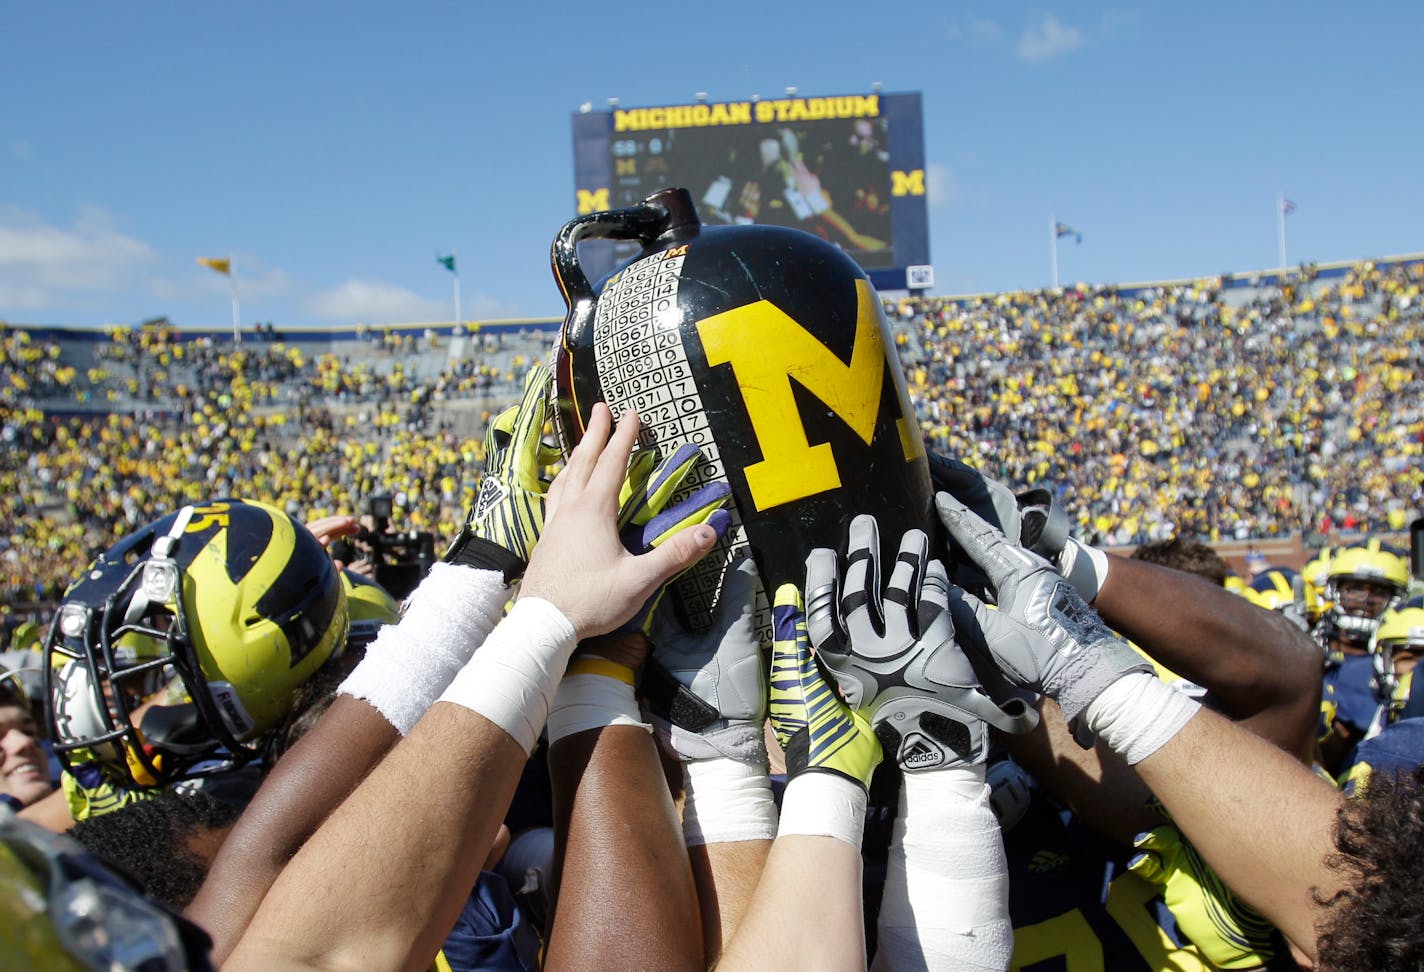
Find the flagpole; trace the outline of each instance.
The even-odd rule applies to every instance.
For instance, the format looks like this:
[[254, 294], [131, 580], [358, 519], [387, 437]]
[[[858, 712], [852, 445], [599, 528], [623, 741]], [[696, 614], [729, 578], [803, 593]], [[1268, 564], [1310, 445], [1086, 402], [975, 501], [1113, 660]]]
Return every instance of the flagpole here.
[[[458, 328], [461, 323], [461, 302], [460, 279], [458, 269], [455, 269], [453, 276], [455, 319], [455, 327]], [[456, 252], [452, 251], [452, 257], [454, 260], [456, 268], [458, 268], [458, 261]]]
[[229, 255], [229, 269], [230, 293], [232, 309], [233, 336], [235, 345], [240, 345], [241, 341], [240, 330], [240, 316], [239, 303], [236, 288], [236, 281], [235, 264]]
[[1282, 192], [1278, 197], [1276, 209], [1277, 214], [1278, 260], [1283, 276], [1287, 263], [1285, 220], [1285, 198]]
[[1058, 289], [1059, 283], [1057, 244], [1058, 237], [1057, 232], [1057, 224], [1056, 217], [1051, 214], [1050, 219], [1051, 276], [1053, 289]]

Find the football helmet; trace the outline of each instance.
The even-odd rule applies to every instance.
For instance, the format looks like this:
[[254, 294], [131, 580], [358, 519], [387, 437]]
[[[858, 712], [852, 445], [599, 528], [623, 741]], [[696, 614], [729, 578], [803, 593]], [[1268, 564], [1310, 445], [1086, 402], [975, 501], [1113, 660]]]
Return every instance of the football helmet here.
[[1248, 589], [1251, 599], [1261, 607], [1284, 614], [1303, 628], [1308, 627], [1311, 608], [1316, 596], [1313, 586], [1300, 574], [1289, 567], [1267, 567], [1254, 577]]
[[199, 506], [187, 506], [136, 531], [99, 556], [67, 591], [44, 643], [47, 715], [56, 754], [69, 770], [95, 759], [133, 786], [151, 786], [226, 770], [257, 756], [260, 736], [285, 718], [296, 690], [345, 645], [348, 627], [347, 597], [336, 567], [314, 535], [284, 512], [260, 503], [225, 498]]
[[1330, 604], [1325, 617], [1335, 635], [1344, 641], [1362, 646], [1368, 643], [1374, 634], [1384, 613], [1402, 602], [1409, 586], [1409, 567], [1407, 557], [1398, 549], [1372, 538], [1363, 543], [1338, 550], [1331, 559], [1327, 570], [1326, 597]]
[[1424, 655], [1424, 598], [1415, 597], [1385, 612], [1375, 633], [1372, 651], [1378, 680], [1393, 715], [1401, 712], [1409, 700], [1413, 677], [1419, 661]]
[[400, 605], [386, 590], [373, 580], [349, 569], [342, 569], [341, 582], [345, 592], [349, 618], [349, 630], [346, 642], [346, 650], [363, 649], [373, 641], [382, 626], [398, 622], [400, 617]]
[[1313, 589], [1315, 596], [1309, 607], [1313, 618], [1318, 618], [1331, 606], [1325, 599], [1325, 590], [1327, 585], [1329, 564], [1335, 551], [1333, 547], [1327, 546], [1320, 549], [1315, 557], [1302, 567], [1301, 574]]

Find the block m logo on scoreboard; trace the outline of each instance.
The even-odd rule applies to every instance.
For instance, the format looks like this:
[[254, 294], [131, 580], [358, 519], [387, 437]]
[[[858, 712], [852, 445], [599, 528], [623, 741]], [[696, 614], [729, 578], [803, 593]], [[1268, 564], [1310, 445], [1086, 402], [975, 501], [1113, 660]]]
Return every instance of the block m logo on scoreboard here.
[[[866, 280], [856, 280], [857, 314], [851, 359], [848, 364], [776, 305], [764, 299], [704, 319], [696, 325], [709, 365], [731, 364], [763, 458], [743, 469], [756, 508], [762, 511], [840, 487], [843, 482], [830, 443], [810, 444], [792, 386], [793, 380], [826, 407], [868, 447], [873, 443], [888, 364], [876, 295]], [[907, 463], [925, 454], [917, 428], [903, 414], [895, 419], [901, 447]]]

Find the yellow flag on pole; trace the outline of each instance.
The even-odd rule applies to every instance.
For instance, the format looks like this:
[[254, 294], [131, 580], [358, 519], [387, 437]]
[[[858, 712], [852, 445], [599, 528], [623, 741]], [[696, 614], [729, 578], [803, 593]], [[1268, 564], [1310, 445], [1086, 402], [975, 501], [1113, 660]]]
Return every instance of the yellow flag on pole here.
[[230, 275], [230, 260], [225, 258], [201, 258], [197, 258], [197, 263], [225, 275]]

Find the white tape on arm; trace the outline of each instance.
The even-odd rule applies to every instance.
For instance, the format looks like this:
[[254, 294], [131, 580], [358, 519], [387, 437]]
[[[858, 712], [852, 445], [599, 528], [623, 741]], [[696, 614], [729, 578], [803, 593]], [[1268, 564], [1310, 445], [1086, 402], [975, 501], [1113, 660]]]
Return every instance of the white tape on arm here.
[[410, 598], [398, 624], [383, 626], [360, 662], [337, 691], [368, 702], [404, 736], [437, 698], [497, 624], [510, 592], [499, 572], [437, 562]]
[[904, 774], [901, 795], [901, 813], [894, 827], [878, 929], [879, 948], [871, 969], [1000, 970], [1007, 968], [1012, 950], [1012, 929], [1008, 914], [1008, 874], [999, 826], [990, 808], [988, 787], [983, 784], [983, 770], [977, 767]]
[[617, 725], [638, 726], [651, 733], [652, 726], [642, 721], [633, 686], [611, 676], [600, 674], [570, 674], [564, 676], [558, 686], [548, 718], [548, 738], [551, 745], [566, 737], [583, 731]]
[[535, 597], [521, 598], [438, 699], [473, 710], [505, 730], [527, 752], [531, 751], [547, 719], [557, 687], [576, 644], [576, 632], [571, 622], [551, 603]]
[[1149, 673], [1134, 673], [1119, 679], [1102, 692], [1087, 708], [1084, 714], [1088, 727], [1104, 742], [1130, 765], [1134, 765], [1154, 753], [1175, 735], [1200, 708], [1200, 704]]
[[783, 798], [778, 836], [793, 835], [830, 836], [856, 847], [861, 848], [868, 794], [862, 785], [838, 774], [808, 770], [791, 779], [786, 788]]
[[688, 847], [718, 843], [774, 839], [777, 833], [778, 816], [764, 757], [760, 764], [720, 756], [688, 761], [683, 764], [685, 797], [683, 815], [684, 841]]

